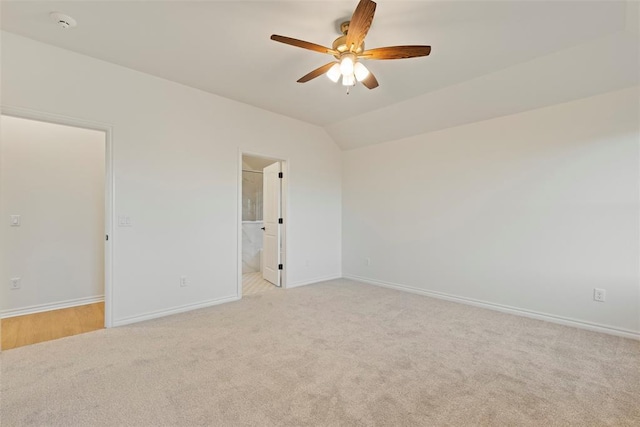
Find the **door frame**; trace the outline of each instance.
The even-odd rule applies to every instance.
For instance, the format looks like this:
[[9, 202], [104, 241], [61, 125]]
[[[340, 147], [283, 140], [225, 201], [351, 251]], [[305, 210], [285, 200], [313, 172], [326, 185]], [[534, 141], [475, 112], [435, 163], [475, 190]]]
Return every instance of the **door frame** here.
[[242, 168], [242, 160], [244, 155], [263, 158], [281, 162], [281, 168], [283, 175], [281, 186], [281, 214], [283, 219], [283, 223], [280, 228], [280, 233], [282, 249], [280, 261], [283, 265], [283, 269], [280, 274], [281, 288], [287, 289], [288, 264], [287, 266], [287, 254], [289, 243], [287, 229], [289, 213], [289, 178], [290, 172], [289, 159], [268, 154], [239, 149], [238, 154], [238, 181], [237, 204], [237, 297], [242, 299]]
[[105, 186], [104, 190], [105, 204], [104, 233], [109, 236], [109, 240], [104, 241], [104, 275], [105, 328], [113, 327], [113, 252], [114, 196], [113, 149], [112, 137], [113, 133], [113, 125], [105, 123], [71, 117], [19, 107], [0, 105], [0, 114], [13, 117], [92, 130], [105, 132]]

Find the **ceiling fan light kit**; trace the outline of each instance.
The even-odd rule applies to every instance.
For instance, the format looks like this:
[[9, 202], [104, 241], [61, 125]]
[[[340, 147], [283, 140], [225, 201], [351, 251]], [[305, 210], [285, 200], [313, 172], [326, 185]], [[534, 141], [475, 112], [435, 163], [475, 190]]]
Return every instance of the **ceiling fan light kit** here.
[[372, 23], [376, 7], [376, 3], [370, 0], [360, 0], [354, 12], [350, 21], [346, 21], [341, 24], [341, 30], [343, 34], [334, 41], [331, 48], [300, 40], [275, 34], [271, 36], [272, 40], [321, 53], [334, 56], [338, 62], [333, 61], [314, 70], [299, 79], [298, 83], [304, 83], [324, 74], [335, 84], [342, 78], [342, 85], [347, 87], [347, 93], [349, 93], [349, 88], [360, 82], [369, 89], [373, 89], [379, 86], [377, 79], [360, 60], [381, 60], [411, 58], [430, 55], [431, 47], [422, 45], [383, 47], [369, 50], [365, 50], [364, 40]]

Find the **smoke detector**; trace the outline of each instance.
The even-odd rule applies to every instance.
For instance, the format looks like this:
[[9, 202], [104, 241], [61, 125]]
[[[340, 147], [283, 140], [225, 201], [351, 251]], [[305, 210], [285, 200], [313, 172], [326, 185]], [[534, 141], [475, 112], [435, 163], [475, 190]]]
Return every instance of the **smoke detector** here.
[[77, 26], [77, 23], [75, 19], [65, 14], [58, 12], [53, 12], [50, 14], [50, 18], [59, 25], [63, 29], [73, 28]]

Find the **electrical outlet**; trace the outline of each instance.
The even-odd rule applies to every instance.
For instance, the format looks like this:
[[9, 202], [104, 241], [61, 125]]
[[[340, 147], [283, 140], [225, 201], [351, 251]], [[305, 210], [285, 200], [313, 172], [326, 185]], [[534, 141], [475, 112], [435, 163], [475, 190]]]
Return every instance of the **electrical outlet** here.
[[185, 276], [181, 276], [180, 279], [180, 287], [186, 287], [188, 284], [187, 277]]
[[20, 277], [10, 278], [10, 289], [20, 289], [21, 285], [21, 279]]
[[606, 298], [606, 292], [604, 289], [594, 288], [594, 293], [593, 297], [594, 301], [603, 302], [605, 302]]
[[366, 257], [365, 260], [365, 264], [366, 266], [370, 266], [371, 264], [371, 259], [368, 257]]

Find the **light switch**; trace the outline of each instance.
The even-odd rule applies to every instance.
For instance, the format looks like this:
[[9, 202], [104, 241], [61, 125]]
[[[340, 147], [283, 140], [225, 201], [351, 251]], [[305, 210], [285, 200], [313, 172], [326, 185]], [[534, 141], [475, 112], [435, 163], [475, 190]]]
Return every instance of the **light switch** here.
[[118, 225], [121, 227], [131, 227], [132, 225], [131, 217], [127, 216], [118, 216]]
[[20, 226], [21, 223], [21, 219], [20, 215], [10, 215], [10, 225], [15, 227]]

